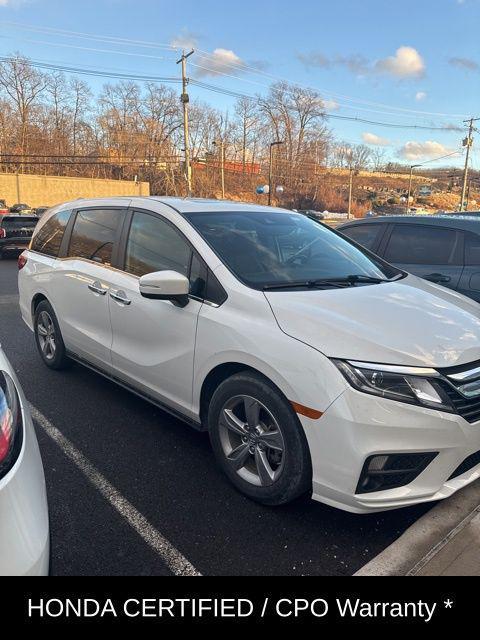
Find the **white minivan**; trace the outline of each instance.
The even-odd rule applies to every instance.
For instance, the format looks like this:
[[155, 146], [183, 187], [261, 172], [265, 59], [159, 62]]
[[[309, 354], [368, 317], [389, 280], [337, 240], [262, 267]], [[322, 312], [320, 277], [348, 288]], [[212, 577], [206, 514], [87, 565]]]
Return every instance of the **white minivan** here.
[[73, 358], [209, 434], [216, 460], [235, 487], [248, 496], [266, 505], [280, 505], [308, 492], [321, 502], [357, 513], [385, 510], [445, 498], [480, 477], [480, 305], [455, 293], [402, 272], [329, 228], [295, 212], [233, 202], [152, 197], [74, 201], [51, 209], [38, 224], [30, 247], [20, 258], [19, 288], [22, 316], [34, 333], [39, 352], [48, 368], [61, 369]]

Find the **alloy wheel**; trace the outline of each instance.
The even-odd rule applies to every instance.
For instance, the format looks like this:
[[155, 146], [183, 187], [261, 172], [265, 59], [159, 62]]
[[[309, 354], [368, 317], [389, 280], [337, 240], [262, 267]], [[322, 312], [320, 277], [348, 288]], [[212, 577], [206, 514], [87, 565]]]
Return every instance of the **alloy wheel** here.
[[271, 486], [275, 483], [283, 471], [285, 456], [285, 443], [279, 424], [271, 412], [258, 400], [250, 396], [240, 395], [227, 400], [220, 413], [219, 420], [219, 435], [224, 454], [228, 463], [242, 479], [256, 486], [266, 487]]
[[39, 315], [37, 322], [37, 332], [41, 350], [45, 358], [49, 361], [54, 359], [55, 357], [57, 347], [56, 344], [56, 335], [54, 323], [50, 315], [47, 311], [42, 311]]

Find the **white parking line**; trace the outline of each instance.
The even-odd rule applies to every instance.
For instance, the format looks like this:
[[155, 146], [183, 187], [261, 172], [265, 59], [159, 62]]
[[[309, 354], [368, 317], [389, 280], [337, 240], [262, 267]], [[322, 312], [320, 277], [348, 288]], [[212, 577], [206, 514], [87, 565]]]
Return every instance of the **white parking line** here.
[[63, 452], [78, 468], [110, 504], [123, 518], [162, 559], [171, 571], [178, 576], [197, 576], [201, 575], [185, 557], [165, 538], [152, 525], [130, 502], [122, 496], [119, 492], [85, 457], [36, 407], [30, 405], [32, 417], [49, 437], [60, 447]]

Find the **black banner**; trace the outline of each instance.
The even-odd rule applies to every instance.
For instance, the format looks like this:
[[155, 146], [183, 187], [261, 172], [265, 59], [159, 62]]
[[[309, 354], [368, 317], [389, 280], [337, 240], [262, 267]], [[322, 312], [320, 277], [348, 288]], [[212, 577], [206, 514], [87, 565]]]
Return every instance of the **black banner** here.
[[100, 625], [115, 628], [119, 626], [180, 627], [186, 624], [198, 626], [209, 625], [219, 626], [235, 624], [270, 625], [357, 625], [376, 624], [419, 625], [425, 628], [452, 623], [464, 624], [477, 618], [476, 582], [468, 579], [360, 578], [244, 578], [129, 578], [4, 579], [1, 585], [0, 615], [5, 620], [31, 627], [81, 626], [86, 628]]

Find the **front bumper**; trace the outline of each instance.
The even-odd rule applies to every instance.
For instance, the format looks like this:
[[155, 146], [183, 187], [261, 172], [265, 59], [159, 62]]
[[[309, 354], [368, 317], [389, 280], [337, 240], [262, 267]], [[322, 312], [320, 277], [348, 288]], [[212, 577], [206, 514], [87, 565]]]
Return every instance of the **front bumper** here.
[[[471, 424], [459, 416], [379, 398], [348, 388], [328, 409], [319, 421], [302, 418], [311, 453], [313, 469], [313, 497], [321, 502], [355, 513], [377, 512], [446, 498], [480, 477], [480, 465], [453, 479], [452, 475], [467, 458], [480, 451], [480, 422]], [[436, 452], [439, 454], [414, 481], [403, 487], [366, 494], [356, 494], [358, 482], [366, 460], [372, 455]]]
[[21, 453], [15, 465], [7, 475], [0, 480], [0, 576], [48, 576], [50, 554], [48, 509], [43, 468], [35, 433], [29, 412], [25, 410], [25, 399], [21, 393], [24, 423], [24, 439]]

